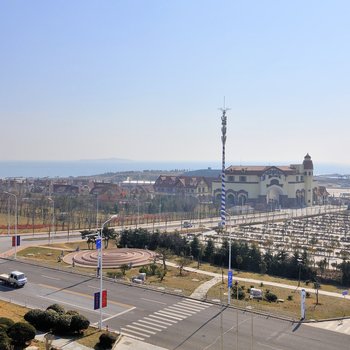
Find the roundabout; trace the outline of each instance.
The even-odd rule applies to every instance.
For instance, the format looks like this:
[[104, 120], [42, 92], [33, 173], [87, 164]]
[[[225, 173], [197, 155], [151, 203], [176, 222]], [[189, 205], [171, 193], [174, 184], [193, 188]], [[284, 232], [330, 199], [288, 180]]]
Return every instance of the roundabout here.
[[[140, 266], [149, 264], [156, 258], [157, 254], [154, 252], [149, 250], [128, 248], [114, 248], [114, 249], [103, 250], [102, 260], [102, 264], [104, 268], [118, 268], [122, 265], [126, 264], [134, 266]], [[84, 251], [73, 252], [68, 254], [64, 256], [63, 261], [68, 264], [83, 267], [92, 268], [96, 268], [98, 261], [98, 251], [94, 250], [82, 250]]]

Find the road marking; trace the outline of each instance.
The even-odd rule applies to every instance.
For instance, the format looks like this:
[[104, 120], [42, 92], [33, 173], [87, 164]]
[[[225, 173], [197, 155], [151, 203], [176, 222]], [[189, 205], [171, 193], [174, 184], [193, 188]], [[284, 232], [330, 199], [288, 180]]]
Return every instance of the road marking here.
[[132, 338], [143, 341], [144, 340], [146, 339], [144, 338], [138, 337], [134, 335], [126, 333], [127, 332], [121, 332], [122, 335]]
[[114, 318], [129, 312], [135, 309], [137, 307], [133, 307], [129, 309], [123, 311], [108, 318], [104, 319], [104, 321], [107, 321]]
[[156, 332], [148, 330], [146, 330], [146, 329], [131, 325], [127, 325], [126, 327], [138, 330], [138, 331], [145, 332], [150, 334], [154, 334], [152, 335], [156, 334]]
[[62, 280], [59, 278], [54, 277], [43, 275], [40, 276], [44, 277], [48, 279], [57, 280]]
[[149, 315], [149, 317], [153, 317], [158, 319], [165, 320], [168, 322], [176, 323], [179, 321], [171, 320], [163, 317], [165, 316], [163, 315], [160, 316], [164, 316], [162, 317], [154, 315]]
[[100, 288], [95, 286], [89, 285], [86, 286], [92, 289], [99, 290]]
[[138, 320], [138, 322], [141, 322], [147, 324], [151, 324], [153, 326], [161, 327], [161, 328], [165, 329], [168, 327], [159, 324], [155, 324], [154, 321], [155, 320], [151, 320], [154, 322], [151, 322], [143, 320]]
[[183, 299], [182, 302], [187, 302], [199, 304], [207, 307], [211, 306], [212, 305], [198, 300], [190, 299]]
[[124, 332], [125, 331], [133, 333], [146, 337], [150, 337], [151, 336], [147, 334], [143, 334], [139, 332], [135, 331], [131, 329], [126, 328], [122, 328], [120, 329]]
[[178, 315], [180, 317], [185, 317], [192, 316], [192, 314], [183, 312], [177, 311], [175, 307], [175, 310], [168, 308], [164, 308], [166, 309], [162, 309], [166, 312], [168, 312], [172, 315], [174, 314], [176, 316]]
[[208, 307], [202, 306], [202, 307], [195, 305], [183, 302], [181, 302], [176, 305], [178, 305], [185, 308], [190, 308], [190, 310], [194, 310], [201, 311], [206, 309]]
[[187, 317], [176, 317], [171, 315], [173, 314], [166, 312], [165, 312], [161, 310], [157, 312], [154, 312], [154, 314], [163, 316], [164, 317], [168, 317], [166, 318], [170, 317], [172, 319], [178, 320], [182, 320], [186, 318]]
[[169, 326], [173, 324], [163, 321], [161, 321], [156, 319], [150, 318], [153, 317], [157, 317], [155, 316], [151, 315], [148, 317], [144, 317], [144, 319], [149, 320], [153, 322], [164, 324]]
[[140, 298], [143, 300], [152, 302], [164, 305], [168, 305], [166, 303], [157, 301], [155, 300], [144, 298]]
[[151, 326], [136, 322], [132, 322], [132, 324], [136, 325], [134, 326], [139, 326], [154, 330], [160, 332], [158, 331], [162, 331], [162, 329], [160, 328], [156, 328]]
[[197, 313], [197, 311], [189, 310], [185, 310], [178, 306], [169, 306], [167, 309], [175, 310], [175, 312], [179, 312], [180, 314], [184, 314], [188, 316], [190, 316]]
[[[44, 296], [42, 296], [42, 298], [53, 301], [60, 303], [62, 303], [73, 307], [76, 308], [89, 311], [90, 312], [94, 312], [96, 313], [100, 311], [98, 310], [93, 310], [89, 308], [81, 307], [83, 306], [78, 306], [75, 304], [68, 303], [64, 301], [57, 299], [51, 298]], [[105, 312], [103, 313], [107, 315], [109, 316], [113, 316], [112, 315]]]
[[[55, 287], [49, 285], [43, 284], [38, 284], [38, 285], [43, 287], [61, 292], [77, 295], [89, 298], [90, 299], [94, 299], [94, 296], [93, 296], [89, 294], [82, 293]], [[126, 308], [133, 308], [134, 306], [118, 302], [114, 301], [108, 300], [108, 303], [111, 304], [117, 305]]]

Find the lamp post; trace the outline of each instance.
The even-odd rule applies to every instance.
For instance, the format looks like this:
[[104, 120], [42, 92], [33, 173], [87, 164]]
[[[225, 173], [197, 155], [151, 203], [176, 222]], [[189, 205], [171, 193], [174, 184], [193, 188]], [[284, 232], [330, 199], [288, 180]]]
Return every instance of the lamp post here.
[[[229, 262], [228, 267], [229, 275], [231, 272], [231, 242], [231, 234], [232, 228], [231, 219], [231, 215], [229, 214], [226, 211], [223, 213], [229, 217], [230, 230], [229, 231]], [[228, 305], [230, 305], [231, 299], [231, 287], [229, 283], [228, 284]]]
[[[52, 214], [52, 221], [51, 223], [53, 231], [54, 233], [55, 225], [55, 207], [54, 200], [50, 197], [48, 197], [48, 200], [52, 202], [53, 213]], [[51, 242], [51, 228], [49, 231], [49, 245]]]
[[103, 247], [102, 240], [102, 232], [104, 228], [105, 225], [114, 219], [118, 217], [118, 215], [113, 215], [106, 221], [102, 224], [101, 229], [99, 235], [100, 243], [100, 247], [98, 255], [98, 264], [97, 268], [99, 272], [100, 282], [100, 298], [99, 302], [100, 310], [100, 316], [99, 329], [102, 330], [102, 298], [103, 284], [103, 280], [102, 275], [103, 277], [102, 268], [103, 268], [102, 263], [102, 251]]
[[14, 243], [15, 249], [15, 254], [14, 258], [16, 261], [17, 249], [17, 228], [18, 220], [17, 203], [17, 195], [14, 194], [9, 192], [3, 192], [6, 194], [15, 198], [15, 245]]
[[298, 288], [300, 287], [301, 271], [301, 267], [303, 263], [303, 260], [300, 258], [297, 259], [299, 269], [298, 278]]

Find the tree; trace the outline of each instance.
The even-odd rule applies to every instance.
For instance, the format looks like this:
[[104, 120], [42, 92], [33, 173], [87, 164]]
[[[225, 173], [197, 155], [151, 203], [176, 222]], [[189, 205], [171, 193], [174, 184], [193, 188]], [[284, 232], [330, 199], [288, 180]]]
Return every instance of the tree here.
[[84, 330], [88, 328], [90, 324], [90, 322], [85, 316], [78, 314], [80, 315], [73, 315], [72, 318], [70, 328], [72, 332], [76, 332], [80, 333]]
[[166, 271], [167, 269], [166, 263], [166, 259], [170, 256], [171, 253], [169, 249], [168, 248], [160, 247], [162, 248], [157, 248], [157, 252], [161, 257], [163, 265], [163, 270]]
[[191, 242], [190, 245], [191, 249], [191, 253], [195, 260], [196, 259], [199, 257], [200, 251], [200, 244], [199, 239], [195, 236]]
[[215, 246], [213, 240], [210, 238], [207, 242], [206, 246], [204, 250], [204, 260], [210, 263], [213, 261], [213, 257], [215, 250]]
[[191, 260], [186, 257], [181, 257], [179, 260], [179, 266], [178, 264], [179, 272], [180, 276], [183, 276], [182, 271], [183, 273], [184, 267], [185, 267], [189, 265]]
[[120, 269], [124, 277], [126, 275], [126, 271], [129, 270], [129, 265], [127, 264], [122, 264], [120, 267]]

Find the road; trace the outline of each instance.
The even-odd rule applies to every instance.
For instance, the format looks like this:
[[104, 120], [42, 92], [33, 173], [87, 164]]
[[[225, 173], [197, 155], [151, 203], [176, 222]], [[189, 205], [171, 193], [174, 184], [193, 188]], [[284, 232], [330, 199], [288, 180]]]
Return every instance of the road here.
[[[104, 287], [108, 293], [108, 307], [103, 309], [103, 323], [113, 329], [140, 340], [169, 349], [189, 350], [206, 349], [237, 349], [237, 311], [231, 308], [227, 309], [217, 305], [180, 296], [166, 294], [160, 291], [156, 291], [134, 286], [128, 286], [110, 281], [104, 281]], [[93, 310], [93, 293], [99, 290], [99, 280], [93, 277], [41, 267], [21, 262], [0, 259], [0, 273], [18, 269], [26, 273], [29, 281], [23, 289], [13, 289], [0, 285], [0, 299], [14, 302], [33, 307], [46, 308], [49, 304], [58, 303], [64, 305], [66, 309], [75, 309], [88, 317], [92, 323], [97, 323], [99, 319], [99, 310]], [[274, 318], [268, 318], [248, 312], [238, 311], [238, 349], [294, 350], [307, 349], [318, 349], [322, 350], [337, 349], [349, 349], [349, 336]]]

